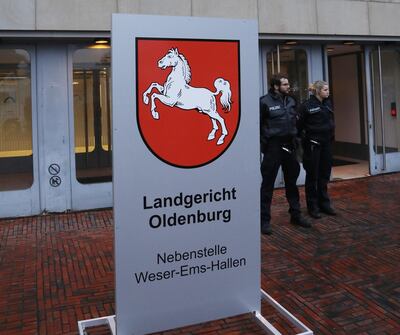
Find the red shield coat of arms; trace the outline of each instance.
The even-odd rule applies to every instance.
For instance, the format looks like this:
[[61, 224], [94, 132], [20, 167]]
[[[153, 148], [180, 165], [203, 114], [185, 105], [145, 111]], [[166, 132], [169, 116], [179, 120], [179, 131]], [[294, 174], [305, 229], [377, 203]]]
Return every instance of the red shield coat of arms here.
[[183, 168], [193, 168], [205, 165], [220, 157], [228, 148], [233, 141], [239, 126], [240, 116], [240, 56], [239, 41], [153, 39], [137, 38], [136, 43], [137, 66], [136, 70], [137, 92], [137, 122], [143, 140], [152, 153], [167, 164]]

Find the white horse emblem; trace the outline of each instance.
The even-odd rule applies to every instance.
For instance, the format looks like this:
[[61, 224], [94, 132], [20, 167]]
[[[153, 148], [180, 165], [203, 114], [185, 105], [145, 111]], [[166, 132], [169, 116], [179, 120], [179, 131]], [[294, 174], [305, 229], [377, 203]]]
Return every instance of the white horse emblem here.
[[178, 50], [175, 48], [170, 50], [165, 56], [158, 61], [158, 67], [164, 70], [168, 67], [173, 67], [163, 86], [155, 82], [151, 84], [143, 94], [143, 102], [147, 105], [149, 102], [149, 95], [154, 87], [162, 94], [155, 93], [151, 94], [151, 112], [154, 119], [159, 120], [159, 114], [156, 110], [156, 99], [168, 106], [173, 107], [175, 106], [185, 110], [196, 109], [201, 113], [207, 114], [210, 118], [212, 123], [212, 129], [208, 136], [208, 140], [213, 140], [217, 131], [219, 128], [217, 122], [218, 121], [221, 127], [222, 135], [218, 138], [217, 145], [224, 144], [224, 139], [228, 133], [224, 119], [218, 114], [215, 96], [222, 92], [220, 100], [224, 110], [229, 111], [231, 107], [231, 96], [230, 83], [222, 78], [218, 78], [214, 81], [215, 93], [205, 88], [199, 88], [190, 86], [191, 72], [188, 62], [182, 54], [179, 54]]

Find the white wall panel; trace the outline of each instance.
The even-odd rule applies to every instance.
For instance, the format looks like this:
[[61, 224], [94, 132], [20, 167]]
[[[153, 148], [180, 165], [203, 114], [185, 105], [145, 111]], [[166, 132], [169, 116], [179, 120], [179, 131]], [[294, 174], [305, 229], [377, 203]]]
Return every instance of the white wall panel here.
[[258, 3], [259, 27], [260, 33], [292, 33], [313, 34], [317, 34], [316, 11], [316, 0], [278, 0], [280, 1], [272, 0], [259, 0]]
[[35, 30], [35, 5], [34, 0], [0, 0], [0, 29], [17, 30]]
[[117, 10], [117, 5], [116, 0], [67, 0], [37, 0], [37, 30], [111, 30], [111, 14]]
[[163, 0], [162, 3], [158, 0], [140, 0], [140, 14], [150, 14], [165, 15], [169, 15], [173, 16], [180, 15], [191, 16], [191, 1], [185, 0]]
[[372, 2], [367, 5], [369, 6], [370, 30], [371, 35], [376, 35], [399, 36], [400, 34], [400, 3], [376, 3]]
[[213, 0], [192, 0], [193, 12], [193, 16], [221, 17], [232, 18], [257, 18], [257, 0], [221, 0], [217, 1]]
[[368, 6], [366, 2], [361, 1], [339, 0], [334, 1], [330, 0], [319, 0], [317, 6], [317, 14], [318, 34], [332, 34], [355, 35], [366, 35], [369, 33], [368, 14]]
[[0, 0], [0, 30], [22, 30], [79, 31], [83, 30], [107, 31], [111, 30], [111, 13], [125, 13], [196, 16], [238, 18], [259, 18], [259, 32], [266, 34], [304, 34], [398, 36], [400, 35], [400, 0], [239, 0], [81, 0]]

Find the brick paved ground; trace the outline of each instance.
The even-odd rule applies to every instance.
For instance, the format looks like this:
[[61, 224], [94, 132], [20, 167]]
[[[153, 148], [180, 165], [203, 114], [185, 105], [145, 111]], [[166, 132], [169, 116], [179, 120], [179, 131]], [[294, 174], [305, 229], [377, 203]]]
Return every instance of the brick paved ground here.
[[[292, 226], [287, 223], [288, 219], [283, 191], [276, 191], [273, 206], [273, 236], [262, 237], [262, 287], [276, 299], [318, 334], [345, 334], [360, 335], [400, 334], [400, 173], [363, 179], [333, 183], [330, 188], [332, 196], [339, 215], [314, 221], [314, 227], [310, 230]], [[95, 211], [4, 220], [0, 220], [0, 333], [4, 335], [19, 334], [77, 334], [77, 320], [114, 314], [113, 233], [112, 210]], [[264, 334], [249, 313], [235, 318], [225, 319], [163, 333], [168, 335], [177, 334]], [[286, 334], [296, 334], [294, 330], [277, 315], [270, 307], [263, 305], [263, 314]], [[102, 327], [90, 330], [89, 334], [105, 335], [110, 333]]]

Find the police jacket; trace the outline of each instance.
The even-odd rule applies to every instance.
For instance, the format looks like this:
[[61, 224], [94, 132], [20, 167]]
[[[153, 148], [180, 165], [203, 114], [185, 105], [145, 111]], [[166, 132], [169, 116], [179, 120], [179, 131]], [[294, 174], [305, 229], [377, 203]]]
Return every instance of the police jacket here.
[[328, 141], [333, 139], [334, 135], [334, 129], [335, 127], [333, 110], [332, 105], [329, 99], [324, 99], [322, 102], [313, 95], [299, 107], [298, 114], [299, 115], [298, 122], [298, 127], [299, 133], [303, 135], [306, 139], [312, 139], [322, 141]]
[[277, 94], [271, 89], [268, 94], [260, 98], [260, 115], [261, 141], [262, 145], [268, 142], [268, 139], [272, 137], [295, 137], [297, 133], [296, 123], [297, 121], [296, 100], [292, 97], [286, 95], [284, 96]]

